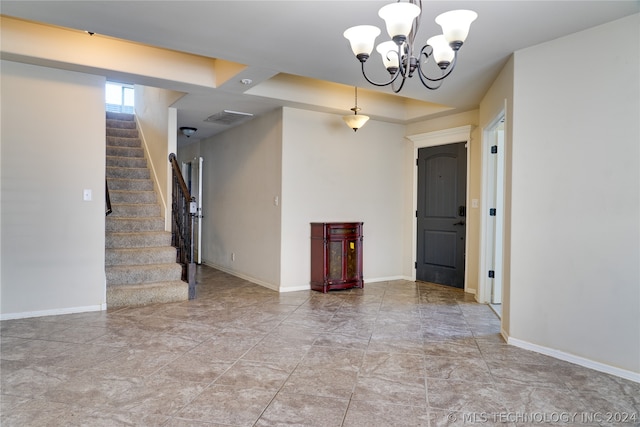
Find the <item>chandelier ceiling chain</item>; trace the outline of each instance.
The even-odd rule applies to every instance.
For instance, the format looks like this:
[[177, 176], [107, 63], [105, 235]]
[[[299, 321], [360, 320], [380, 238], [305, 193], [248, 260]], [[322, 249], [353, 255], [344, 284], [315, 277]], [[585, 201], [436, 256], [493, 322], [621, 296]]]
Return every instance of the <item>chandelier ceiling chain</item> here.
[[[434, 19], [442, 28], [443, 34], [429, 38], [424, 46], [419, 49], [414, 47], [415, 40], [420, 24], [422, 13], [422, 0], [412, 0], [405, 2], [398, 1], [380, 8], [378, 15], [386, 22], [386, 29], [392, 40], [379, 44], [376, 48], [382, 59], [384, 65], [390, 75], [390, 80], [383, 82], [377, 82], [368, 77], [365, 70], [365, 63], [371, 54], [376, 38], [381, 32], [379, 28], [369, 25], [362, 25], [349, 28], [343, 34], [349, 40], [353, 53], [360, 62], [363, 75], [370, 84], [377, 86], [385, 86], [390, 85], [396, 94], [402, 89], [407, 78], [411, 78], [416, 71], [424, 87], [433, 90], [439, 88], [443, 80], [450, 75], [456, 65], [458, 52], [466, 39], [471, 24], [477, 17], [477, 13], [469, 10], [454, 10], [439, 15]], [[395, 82], [400, 78], [399, 87]]]

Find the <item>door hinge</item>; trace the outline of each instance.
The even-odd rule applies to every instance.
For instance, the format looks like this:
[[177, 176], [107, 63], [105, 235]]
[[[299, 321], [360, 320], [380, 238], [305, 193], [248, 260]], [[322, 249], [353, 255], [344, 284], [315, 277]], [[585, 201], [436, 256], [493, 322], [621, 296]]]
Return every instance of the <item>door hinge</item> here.
[[417, 262], [414, 262], [414, 269], [417, 269]]
[[489, 270], [488, 273], [488, 277], [491, 278], [495, 278], [495, 271], [493, 270]]
[[489, 211], [489, 215], [492, 216], [496, 216], [496, 208], [491, 208]]
[[418, 218], [418, 212], [416, 209], [415, 214], [416, 218]]
[[416, 166], [419, 166], [419, 159], [416, 159]]
[[493, 145], [495, 146], [491, 146], [491, 154], [497, 154], [498, 150], [498, 149], [497, 145]]

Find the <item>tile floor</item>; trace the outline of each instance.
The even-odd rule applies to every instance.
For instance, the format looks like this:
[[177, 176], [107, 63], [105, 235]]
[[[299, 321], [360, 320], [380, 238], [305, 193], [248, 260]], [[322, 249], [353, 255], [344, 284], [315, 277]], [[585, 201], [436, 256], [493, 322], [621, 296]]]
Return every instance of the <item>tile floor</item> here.
[[499, 320], [488, 306], [478, 304], [460, 291], [436, 285], [403, 281], [366, 284], [364, 290], [331, 291], [328, 295], [310, 291], [280, 294], [207, 267], [198, 268], [199, 299], [187, 302], [1, 322], [1, 390], [0, 425], [5, 426], [279, 426], [374, 426], [551, 425], [640, 425], [640, 385], [504, 344], [499, 335]]

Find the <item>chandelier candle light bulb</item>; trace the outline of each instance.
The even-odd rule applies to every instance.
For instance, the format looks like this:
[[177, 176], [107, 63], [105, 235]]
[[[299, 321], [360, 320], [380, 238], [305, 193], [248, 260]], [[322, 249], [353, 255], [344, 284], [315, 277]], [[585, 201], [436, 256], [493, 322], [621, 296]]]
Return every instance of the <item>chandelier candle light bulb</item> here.
[[[458, 52], [468, 36], [471, 23], [477, 18], [477, 13], [469, 10], [454, 10], [439, 15], [434, 19], [442, 28], [444, 34], [429, 38], [422, 48], [414, 47], [414, 40], [418, 31], [422, 9], [422, 0], [411, 0], [407, 2], [400, 1], [382, 7], [378, 14], [385, 22], [387, 31], [392, 40], [378, 45], [376, 49], [381, 56], [385, 67], [391, 75], [390, 81], [382, 82], [372, 81], [367, 75], [364, 68], [380, 30], [376, 27], [369, 25], [362, 25], [349, 28], [343, 34], [349, 41], [354, 55], [360, 61], [363, 75], [368, 82], [376, 86], [384, 86], [391, 85], [394, 92], [398, 93], [403, 87], [406, 79], [416, 71], [423, 85], [432, 90], [439, 88], [443, 80], [450, 75], [455, 67]], [[440, 75], [427, 75], [427, 64], [432, 57], [440, 70]]]

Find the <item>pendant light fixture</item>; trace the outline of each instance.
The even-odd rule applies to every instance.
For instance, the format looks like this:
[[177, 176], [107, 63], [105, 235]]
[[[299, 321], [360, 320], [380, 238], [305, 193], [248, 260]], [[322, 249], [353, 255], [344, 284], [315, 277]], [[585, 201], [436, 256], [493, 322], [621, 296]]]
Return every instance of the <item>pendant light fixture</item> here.
[[385, 21], [388, 34], [392, 40], [379, 44], [376, 49], [381, 56], [384, 66], [390, 74], [390, 79], [385, 82], [373, 82], [365, 73], [364, 65], [372, 52], [376, 38], [381, 32], [379, 28], [369, 25], [362, 25], [349, 28], [343, 34], [349, 40], [353, 53], [360, 62], [363, 75], [368, 82], [376, 86], [385, 86], [390, 85], [396, 94], [403, 88], [406, 78], [411, 78], [416, 71], [424, 87], [433, 90], [439, 88], [443, 80], [450, 75], [455, 67], [458, 53], [468, 34], [471, 23], [477, 18], [477, 13], [469, 10], [453, 10], [439, 15], [434, 19], [442, 28], [443, 34], [429, 38], [424, 46], [420, 48], [414, 44], [422, 12], [422, 0], [411, 0], [404, 2], [399, 1], [380, 8], [378, 15]]
[[369, 116], [357, 114], [361, 109], [357, 105], [357, 87], [355, 87], [355, 106], [349, 110], [354, 111], [354, 115], [347, 115], [343, 116], [343, 119], [347, 125], [351, 128], [356, 132], [360, 128], [369, 120]]

